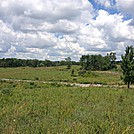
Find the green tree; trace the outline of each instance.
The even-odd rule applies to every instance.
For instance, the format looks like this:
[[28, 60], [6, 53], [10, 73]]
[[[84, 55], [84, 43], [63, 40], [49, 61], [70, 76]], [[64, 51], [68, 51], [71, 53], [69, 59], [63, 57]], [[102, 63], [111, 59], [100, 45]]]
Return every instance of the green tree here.
[[80, 65], [81, 65], [83, 69], [88, 70], [90, 63], [90, 56], [88, 55], [82, 55], [82, 57], [80, 59]]
[[103, 69], [100, 69], [104, 71], [105, 70], [109, 70], [111, 68], [111, 64], [109, 56], [107, 56], [109, 55], [105, 56], [104, 56], [102, 61], [101, 59], [101, 63], [102, 67], [101, 68]]
[[112, 52], [109, 52], [111, 53], [106, 55], [109, 57], [110, 63], [110, 69], [116, 68], [116, 53]]
[[133, 46], [128, 46], [127, 48], [126, 46], [125, 55], [122, 55], [122, 62], [121, 67], [123, 71], [123, 77], [122, 77], [124, 81], [127, 85], [128, 89], [129, 88], [131, 83], [134, 83], [134, 50]]
[[66, 58], [65, 59], [65, 60], [67, 64], [67, 69], [71, 69], [71, 64], [72, 66], [71, 59], [72, 58], [68, 57]]
[[110, 57], [107, 55], [108, 56], [103, 56], [99, 54], [100, 55], [82, 55], [82, 57], [80, 59], [80, 63], [82, 67], [82, 69], [87, 70], [106, 70], [110, 69], [111, 65]]

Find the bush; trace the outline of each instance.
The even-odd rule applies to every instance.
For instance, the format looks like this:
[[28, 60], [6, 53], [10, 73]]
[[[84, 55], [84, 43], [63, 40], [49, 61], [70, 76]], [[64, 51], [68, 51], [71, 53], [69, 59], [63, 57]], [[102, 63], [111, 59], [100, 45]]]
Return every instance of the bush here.
[[69, 80], [67, 79], [64, 79], [60, 80], [60, 82], [69, 82]]
[[79, 76], [84, 76], [84, 75], [86, 72], [86, 70], [80, 70], [78, 73]]
[[12, 95], [13, 93], [12, 89], [6, 88], [5, 88], [1, 90], [2, 94], [7, 95]]
[[34, 85], [34, 82], [30, 82], [30, 85]]
[[77, 75], [73, 74], [75, 75], [70, 75], [73, 77], [77, 77]]
[[76, 77], [75, 79], [74, 77], [73, 81], [77, 81]]
[[67, 65], [67, 68], [68, 70], [71, 69], [71, 65]]
[[37, 77], [35, 77], [34, 80], [39, 80], [39, 78]]

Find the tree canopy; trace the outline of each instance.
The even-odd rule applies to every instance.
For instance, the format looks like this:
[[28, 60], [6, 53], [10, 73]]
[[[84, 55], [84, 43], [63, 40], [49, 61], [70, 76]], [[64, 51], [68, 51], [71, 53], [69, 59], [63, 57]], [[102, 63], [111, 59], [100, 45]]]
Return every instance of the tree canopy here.
[[116, 54], [112, 52], [111, 53], [106, 55], [107, 56], [103, 56], [99, 54], [100, 55], [82, 55], [81, 59], [80, 57], [80, 62], [83, 69], [88, 70], [107, 70], [112, 69], [116, 67], [115, 60], [116, 62]]
[[72, 58], [68, 59], [67, 57], [67, 60], [58, 61], [54, 61], [48, 60], [47, 59], [42, 61], [43, 60], [31, 59], [24, 59], [8, 58], [2, 58], [4, 59], [0, 59], [0, 67], [46, 67], [57, 66], [61, 66], [66, 65], [71, 67], [71, 65], [78, 65], [79, 63], [75, 61], [71, 61], [70, 59]]

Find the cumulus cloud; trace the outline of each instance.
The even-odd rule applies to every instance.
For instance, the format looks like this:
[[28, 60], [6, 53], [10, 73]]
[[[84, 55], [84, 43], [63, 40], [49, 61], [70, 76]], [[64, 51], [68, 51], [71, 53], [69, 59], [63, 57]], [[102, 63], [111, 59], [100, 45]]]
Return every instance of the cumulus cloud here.
[[115, 14], [111, 15], [107, 12], [103, 10], [101, 10], [100, 9], [99, 14], [96, 18], [96, 20], [93, 20], [92, 23], [93, 25], [104, 32], [103, 35], [105, 32], [105, 37], [108, 36], [109, 36], [108, 39], [112, 39], [111, 40], [119, 42], [122, 41], [122, 42], [128, 39], [134, 39], [134, 34], [133, 36], [134, 29], [131, 25], [130, 27], [129, 25], [131, 21], [132, 20], [128, 20], [124, 21], [123, 18], [124, 17], [120, 14]]
[[[69, 0], [65, 1], [59, 0], [52, 1], [46, 0], [47, 1], [41, 0], [31, 0], [33, 1], [21, 0], [16, 1], [14, 0], [1, 0], [0, 9], [0, 28], [1, 32], [0, 39], [0, 52], [10, 56], [10, 55], [17, 56], [24, 57], [20, 55], [27, 55], [27, 58], [32, 58], [31, 55], [36, 58], [39, 58], [35, 52], [41, 55], [43, 60], [44, 56], [49, 57], [47, 54], [53, 53], [57, 53], [59, 51], [60, 55], [62, 52], [62, 55], [67, 54], [67, 52], [70, 52], [70, 57], [73, 52], [80, 54], [81, 50], [80, 45], [73, 41], [74, 40], [69, 41], [66, 39], [66, 35], [70, 35], [70, 40], [74, 36], [85, 23], [88, 23], [87, 20], [93, 18], [92, 13], [93, 9], [91, 4], [86, 0], [75, 1]], [[60, 38], [64, 38], [63, 40]]]
[[123, 16], [120, 14], [115, 14], [111, 15], [107, 12], [103, 10], [100, 10], [98, 14], [99, 14], [96, 19], [97, 20], [93, 20], [92, 23], [94, 26], [95, 27], [99, 29], [103, 36], [101, 39], [103, 39], [108, 46], [107, 48], [109, 48], [112, 52], [112, 50], [116, 52], [116, 50], [118, 55], [118, 50], [120, 47], [119, 48], [120, 44], [122, 48], [122, 43], [124, 44], [124, 48], [128, 45], [131, 45], [132, 43], [130, 44], [130, 42], [134, 42], [134, 27], [129, 25], [131, 21], [132, 20], [123, 20]]
[[1, 0], [0, 5], [0, 58], [6, 57], [29, 58], [45, 59], [56, 60], [61, 60], [69, 56], [73, 59], [78, 60], [81, 55], [86, 54], [91, 54], [95, 53], [104, 54], [111, 51], [117, 52], [119, 56], [125, 48], [126, 45], [133, 44], [134, 40], [134, 22], [133, 18], [125, 20], [123, 14], [126, 13], [133, 14], [133, 0], [128, 0], [124, 2], [120, 0], [99, 0], [93, 0], [99, 5], [101, 5], [107, 8], [116, 7], [122, 13], [116, 13], [111, 15], [109, 12], [104, 9], [96, 10], [92, 4], [87, 0], [65, 0], [67, 1], [59, 0], [52, 0], [54, 1], [46, 0]]
[[125, 14], [132, 14], [130, 15], [134, 16], [134, 0], [116, 0], [116, 5], [119, 10]]

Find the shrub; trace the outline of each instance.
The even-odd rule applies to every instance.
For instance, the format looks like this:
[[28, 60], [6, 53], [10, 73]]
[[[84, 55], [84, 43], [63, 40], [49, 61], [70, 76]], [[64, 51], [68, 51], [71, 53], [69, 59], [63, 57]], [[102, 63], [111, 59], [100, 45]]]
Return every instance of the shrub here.
[[69, 82], [69, 80], [67, 79], [64, 79], [60, 80], [60, 82]]
[[73, 74], [74, 75], [70, 75], [73, 77], [77, 77], [77, 75]]
[[73, 81], [77, 81], [76, 77], [75, 79], [74, 77]]
[[30, 85], [34, 85], [34, 82], [30, 82]]
[[80, 70], [78, 73], [79, 76], [84, 76], [84, 75], [86, 72], [86, 70]]
[[13, 93], [12, 89], [6, 88], [4, 88], [1, 90], [2, 94], [7, 95], [12, 95]]
[[39, 77], [35, 77], [34, 80], [39, 80]]

